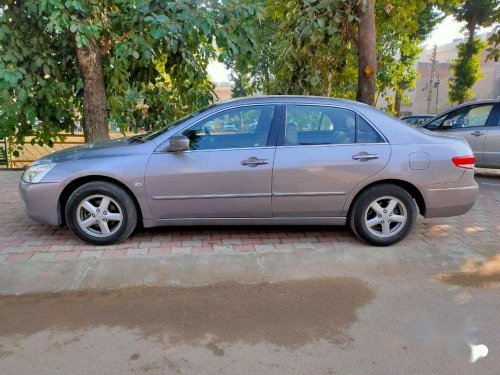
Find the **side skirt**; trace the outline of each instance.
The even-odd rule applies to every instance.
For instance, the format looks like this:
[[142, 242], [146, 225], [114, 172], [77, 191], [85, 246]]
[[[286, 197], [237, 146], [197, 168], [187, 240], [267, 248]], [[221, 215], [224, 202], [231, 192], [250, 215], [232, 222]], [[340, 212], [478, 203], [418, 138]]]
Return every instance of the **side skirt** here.
[[192, 225], [196, 226], [225, 225], [337, 225], [341, 226], [346, 224], [346, 217], [272, 217], [270, 218], [186, 218], [168, 219], [144, 220], [143, 223], [144, 227], [169, 226], [188, 226]]

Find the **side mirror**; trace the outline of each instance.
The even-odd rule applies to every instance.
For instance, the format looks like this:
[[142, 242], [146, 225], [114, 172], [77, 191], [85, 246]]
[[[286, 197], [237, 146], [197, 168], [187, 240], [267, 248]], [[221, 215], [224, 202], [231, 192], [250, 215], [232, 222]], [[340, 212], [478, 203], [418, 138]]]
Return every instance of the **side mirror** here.
[[455, 121], [451, 119], [449, 119], [444, 121], [442, 127], [446, 129], [452, 128], [455, 124]]
[[181, 135], [177, 135], [179, 136], [172, 136], [169, 140], [169, 144], [166, 149], [169, 152], [184, 152], [189, 150], [189, 139], [188, 137]]

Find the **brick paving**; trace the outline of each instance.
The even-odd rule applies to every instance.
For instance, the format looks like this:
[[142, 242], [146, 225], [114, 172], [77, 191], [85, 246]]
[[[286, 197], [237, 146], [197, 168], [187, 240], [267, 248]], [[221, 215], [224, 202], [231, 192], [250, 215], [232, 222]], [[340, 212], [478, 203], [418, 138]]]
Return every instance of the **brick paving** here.
[[[129, 240], [121, 244], [109, 246], [94, 246], [86, 244], [75, 237], [65, 228], [37, 224], [28, 218], [18, 194], [17, 188], [20, 172], [0, 171], [0, 262], [53, 261], [96, 258], [156, 257], [178, 255], [204, 254], [287, 251], [314, 249], [333, 249], [340, 246], [364, 247], [368, 245], [360, 242], [346, 227], [281, 227], [167, 227], [137, 230]], [[429, 245], [450, 244], [462, 245], [472, 247], [476, 244], [494, 244], [500, 242], [500, 179], [481, 186], [479, 198], [474, 208], [467, 214], [459, 217], [419, 220], [411, 235], [403, 242], [394, 246], [416, 248]]]

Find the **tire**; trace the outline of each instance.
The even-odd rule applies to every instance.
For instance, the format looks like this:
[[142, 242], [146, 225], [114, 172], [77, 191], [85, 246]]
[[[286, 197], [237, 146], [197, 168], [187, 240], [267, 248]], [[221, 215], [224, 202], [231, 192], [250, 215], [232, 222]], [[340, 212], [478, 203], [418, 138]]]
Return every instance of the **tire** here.
[[408, 235], [415, 225], [418, 208], [414, 199], [406, 190], [399, 186], [391, 184], [380, 184], [369, 188], [358, 196], [353, 205], [350, 216], [350, 226], [354, 233], [362, 240], [370, 244], [377, 246], [389, 246], [402, 240]]
[[104, 181], [93, 181], [80, 186], [71, 194], [66, 204], [64, 212], [67, 225], [73, 234], [84, 241], [96, 245], [107, 245], [119, 243], [123, 241], [129, 237], [137, 226], [138, 218], [137, 209], [130, 195], [122, 188], [112, 183]]

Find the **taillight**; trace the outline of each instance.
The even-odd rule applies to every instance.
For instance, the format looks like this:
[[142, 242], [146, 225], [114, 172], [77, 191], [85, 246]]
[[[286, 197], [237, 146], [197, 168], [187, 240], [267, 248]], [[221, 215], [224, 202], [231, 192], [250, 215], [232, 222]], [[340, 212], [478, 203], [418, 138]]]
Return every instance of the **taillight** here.
[[469, 169], [474, 169], [475, 163], [475, 157], [473, 156], [459, 156], [461, 157], [456, 157], [452, 158], [452, 160], [455, 166], [460, 168]]

